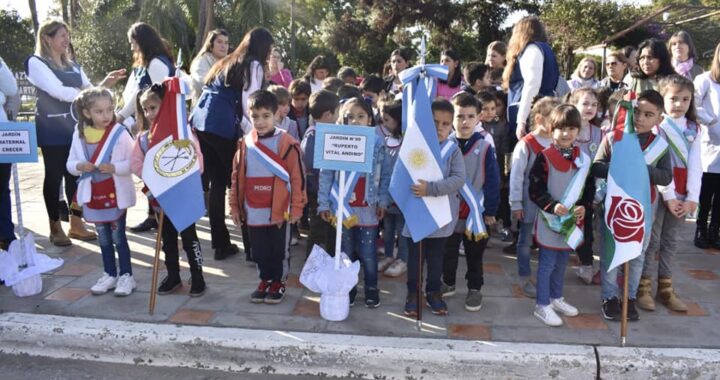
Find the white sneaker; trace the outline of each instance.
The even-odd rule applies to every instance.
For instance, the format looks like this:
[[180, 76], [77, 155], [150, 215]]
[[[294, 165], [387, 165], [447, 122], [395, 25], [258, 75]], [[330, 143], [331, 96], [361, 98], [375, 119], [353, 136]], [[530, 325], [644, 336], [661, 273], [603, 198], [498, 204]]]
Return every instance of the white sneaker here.
[[553, 309], [551, 305], [541, 306], [537, 305], [534, 312], [534, 316], [541, 320], [546, 325], [555, 327], [560, 326], [564, 323], [562, 320], [556, 313]]
[[388, 257], [386, 256], [381, 259], [378, 263], [378, 272], [383, 272], [396, 260], [392, 257]]
[[117, 277], [113, 277], [106, 273], [104, 273], [102, 277], [97, 280], [96, 284], [91, 287], [91, 293], [95, 295], [101, 295], [107, 293], [111, 289], [115, 288], [117, 281]]
[[590, 285], [592, 283], [592, 279], [594, 274], [592, 265], [582, 265], [584, 266], [579, 266], [575, 268], [575, 272], [578, 278], [580, 278], [586, 285]]
[[566, 316], [571, 317], [577, 316], [579, 313], [577, 309], [573, 306], [567, 303], [563, 297], [556, 299], [551, 299], [551, 303], [550, 306], [555, 310]]
[[404, 274], [407, 270], [407, 264], [401, 260], [397, 259], [385, 270], [384, 274], [389, 277], [398, 277]]
[[118, 278], [117, 283], [115, 290], [115, 296], [129, 296], [136, 287], [136, 283], [132, 275], [126, 273]]

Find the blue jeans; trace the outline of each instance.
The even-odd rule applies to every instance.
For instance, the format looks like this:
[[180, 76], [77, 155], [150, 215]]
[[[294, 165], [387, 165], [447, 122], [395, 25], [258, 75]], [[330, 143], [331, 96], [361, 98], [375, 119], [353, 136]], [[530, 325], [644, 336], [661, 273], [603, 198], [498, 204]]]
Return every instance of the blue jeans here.
[[378, 228], [376, 227], [354, 227], [350, 229], [343, 229], [341, 248], [353, 261], [360, 259], [364, 270], [364, 276], [365, 290], [373, 289], [377, 289], [378, 277], [378, 265], [376, 243], [377, 232]]
[[407, 240], [402, 237], [401, 234], [405, 223], [403, 215], [400, 213], [386, 213], [383, 220], [384, 228], [384, 241], [385, 257], [392, 257], [396, 239], [398, 243], [398, 249], [397, 258], [407, 263], [408, 259], [408, 247]]
[[[601, 296], [602, 300], [606, 300], [615, 297], [621, 300], [622, 296], [621, 291], [617, 283], [617, 276], [622, 265], [615, 268], [609, 272], [607, 272], [607, 268], [610, 263], [609, 260], [605, 260], [601, 257], [602, 272], [601, 273]], [[645, 257], [642, 253], [641, 255], [630, 261], [629, 266], [630, 269], [628, 287], [628, 299], [636, 299], [640, 279], [642, 274]]]
[[419, 254], [420, 242], [423, 246], [422, 249], [423, 259], [426, 265], [427, 279], [425, 289], [426, 293], [441, 291], [441, 277], [443, 269], [443, 263], [448, 237], [434, 238], [426, 238], [415, 244], [410, 237], [402, 237], [408, 241], [409, 249], [407, 279], [407, 285], [408, 293], [417, 293], [417, 288], [419, 261]]
[[541, 247], [540, 246], [539, 261], [536, 284], [537, 293], [536, 304], [542, 306], [550, 305], [550, 299], [557, 299], [562, 297], [564, 277], [569, 255], [573, 251], [562, 251]]
[[96, 229], [103, 261], [104, 271], [114, 277], [118, 276], [115, 258], [115, 251], [117, 251], [120, 270], [119, 275], [128, 274], [132, 275], [130, 251], [125, 231], [126, 223], [126, 212], [118, 220], [108, 223], [96, 223]]
[[530, 250], [533, 238], [533, 223], [522, 223], [520, 226], [516, 250], [517, 254], [518, 275], [521, 277], [527, 277], [531, 276], [530, 255]]

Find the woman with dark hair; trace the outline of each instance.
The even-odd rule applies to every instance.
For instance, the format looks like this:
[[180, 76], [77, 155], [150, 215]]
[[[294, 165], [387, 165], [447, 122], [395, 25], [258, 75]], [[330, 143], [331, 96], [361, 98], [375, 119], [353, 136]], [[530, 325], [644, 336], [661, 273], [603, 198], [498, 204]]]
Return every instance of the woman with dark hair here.
[[193, 92], [192, 99], [195, 105], [200, 96], [206, 75], [217, 61], [227, 56], [229, 44], [229, 33], [224, 29], [216, 29], [209, 32], [201, 49], [197, 56], [193, 60], [190, 69], [190, 73], [192, 80], [192, 88]]
[[695, 63], [697, 55], [694, 43], [689, 33], [681, 30], [673, 34], [667, 43], [667, 47], [671, 54], [672, 59], [671, 62], [675, 70], [678, 74], [682, 75], [691, 80], [704, 72], [703, 68]]
[[449, 101], [455, 93], [462, 91], [461, 83], [462, 81], [462, 70], [460, 56], [452, 50], [443, 50], [441, 54], [440, 64], [444, 65], [448, 67], [448, 79], [446, 80], [439, 79], [437, 87], [436, 96], [441, 97]]
[[215, 251], [215, 260], [222, 260], [238, 252], [238, 247], [230, 242], [230, 237], [225, 221], [226, 188], [230, 185], [232, 162], [236, 149], [238, 139], [250, 130], [251, 126], [248, 117], [247, 107], [249, 95], [263, 87], [267, 62], [274, 42], [273, 37], [266, 28], [254, 28], [245, 35], [237, 48], [230, 54], [216, 63], [207, 74], [203, 91], [191, 115], [191, 123], [197, 133], [204, 158], [205, 172], [210, 182], [209, 195], [209, 212], [212, 246]]
[[389, 62], [390, 70], [390, 75], [384, 78], [385, 82], [385, 89], [386, 93], [396, 94], [402, 91], [402, 82], [400, 81], [399, 74], [409, 66], [410, 57], [408, 53], [401, 49], [396, 49], [391, 54]]
[[331, 67], [330, 63], [325, 56], [319, 55], [314, 58], [309, 65], [305, 74], [304, 79], [310, 84], [311, 88], [311, 94], [322, 90], [323, 85], [323, 81], [327, 78], [330, 72]]
[[[61, 21], [47, 21], [40, 26], [37, 37], [35, 52], [25, 61], [25, 70], [28, 80], [37, 88], [37, 102], [35, 118], [38, 145], [42, 152], [45, 175], [43, 186], [43, 195], [50, 225], [50, 241], [57, 246], [66, 246], [71, 244], [61, 225], [58, 203], [61, 184], [64, 178], [66, 199], [72, 200], [77, 188], [77, 178], [69, 173], [65, 166], [70, 150], [75, 123], [71, 111], [72, 103], [81, 90], [92, 85], [80, 66], [71, 60], [68, 54], [70, 43], [69, 27]], [[71, 210], [69, 237], [81, 240], [93, 240], [97, 238], [95, 233], [87, 230], [81, 219], [81, 210]], [[125, 70], [117, 70], [109, 73], [99, 85], [110, 87], [125, 76]], [[92, 57], [98, 59], [103, 57]]]
[[638, 94], [648, 89], [658, 90], [658, 81], [667, 75], [674, 74], [675, 71], [672, 65], [670, 55], [664, 43], [656, 39], [647, 39], [640, 44], [638, 48], [638, 65], [637, 70], [631, 72], [624, 78], [624, 82], [628, 85], [628, 89]]

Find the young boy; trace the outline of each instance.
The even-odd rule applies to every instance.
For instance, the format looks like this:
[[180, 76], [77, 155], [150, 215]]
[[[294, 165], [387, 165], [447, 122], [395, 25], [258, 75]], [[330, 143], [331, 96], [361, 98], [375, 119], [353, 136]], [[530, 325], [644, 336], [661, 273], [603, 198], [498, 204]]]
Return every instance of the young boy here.
[[[475, 126], [480, 105], [476, 98], [465, 93], [453, 97], [455, 134], [449, 140], [457, 144], [463, 156], [466, 173], [466, 181], [477, 199], [471, 201], [479, 201], [484, 194], [484, 205], [483, 217], [486, 228], [494, 225], [496, 212], [498, 207], [500, 179], [498, 166], [494, 150], [479, 132], [474, 132]], [[460, 204], [458, 222], [453, 233], [448, 239], [443, 264], [443, 296], [450, 296], [455, 294], [456, 275], [458, 263], [460, 242], [464, 246], [467, 265], [467, 271], [466, 275], [468, 291], [465, 301], [465, 309], [469, 311], [479, 311], [482, 306], [481, 288], [483, 284], [483, 256], [488, 240], [487, 232], [482, 236], [474, 236], [466, 234], [466, 224], [470, 211], [467, 200], [462, 199]]]
[[551, 111], [549, 119], [553, 144], [538, 154], [530, 172], [529, 197], [540, 210], [534, 224], [534, 237], [540, 248], [537, 278], [537, 290], [535, 316], [548, 326], [560, 326], [563, 322], [556, 312], [572, 317], [578, 315], [578, 310], [563, 299], [563, 282], [569, 254], [579, 245], [579, 241], [566, 238], [561, 228], [569, 220], [574, 220], [574, 232], [582, 235], [582, 224], [585, 213], [585, 206], [593, 201], [583, 190], [590, 167], [590, 158], [575, 145], [582, 119], [577, 109], [570, 104], [562, 104]]
[[538, 211], [536, 205], [530, 201], [528, 192], [530, 171], [539, 153], [552, 144], [552, 138], [548, 123], [551, 111], [561, 103], [556, 98], [548, 97], [543, 97], [533, 105], [531, 116], [533, 131], [522, 138], [516, 145], [512, 155], [509, 185], [509, 200], [513, 220], [518, 221], [520, 225], [516, 251], [521, 290], [526, 297], [536, 298], [536, 289], [531, 279], [532, 271], [530, 265], [530, 249], [532, 241], [533, 225]]
[[477, 62], [471, 62], [463, 67], [463, 75], [467, 83], [462, 85], [462, 90], [474, 96], [485, 87], [490, 86], [489, 73], [489, 67], [483, 63]]
[[302, 139], [306, 130], [309, 126], [309, 117], [308, 100], [311, 94], [311, 88], [309, 83], [301, 79], [295, 79], [290, 83], [289, 90], [291, 97], [291, 105], [288, 117], [297, 123], [299, 138]]
[[[663, 137], [653, 134], [652, 128], [662, 122], [663, 106], [663, 100], [659, 93], [653, 90], [641, 92], [637, 99], [637, 106], [634, 112], [634, 119], [635, 128], [645, 159], [650, 180], [651, 202], [655, 210], [658, 196], [656, 186], [667, 186], [672, 182], [673, 174], [667, 141]], [[602, 277], [602, 314], [605, 319], [619, 321], [621, 317], [620, 300], [621, 296], [617, 281], [618, 267], [607, 273], [608, 263], [605, 252], [601, 255]], [[628, 305], [628, 320], [637, 322], [639, 315], [636, 306], [637, 293], [645, 257], [645, 251], [649, 244], [650, 236], [646, 235], [643, 242], [643, 253], [629, 262]], [[591, 171], [596, 178], [607, 178], [614, 140], [614, 134], [610, 133], [605, 136], [601, 143], [593, 163]]]
[[[315, 133], [315, 127], [311, 126], [306, 132], [301, 144], [303, 155], [303, 160], [306, 177], [308, 202], [307, 206], [309, 218], [309, 232], [306, 255], [310, 255], [313, 245], [318, 245], [323, 246], [326, 251], [333, 253], [335, 245], [335, 232], [330, 224], [322, 220], [317, 211], [318, 203], [319, 175], [320, 170], [314, 167]], [[316, 123], [323, 123], [334, 124], [336, 121], [336, 115], [339, 104], [338, 96], [326, 90], [322, 90], [311, 95], [309, 104], [310, 113]]]
[[370, 102], [373, 112], [373, 116], [375, 120], [375, 124], [378, 125], [382, 124], [382, 116], [378, 107], [378, 101], [386, 96], [384, 88], [385, 83], [383, 79], [376, 75], [370, 75], [364, 78], [360, 86], [362, 91], [363, 98]]
[[491, 132], [490, 125], [496, 118], [496, 97], [492, 93], [483, 91], [474, 96], [478, 101], [479, 106], [475, 121], [474, 132], [479, 132], [490, 145], [495, 148], [495, 143], [494, 136]]
[[285, 288], [284, 282], [288, 268], [289, 223], [294, 224], [301, 218], [303, 206], [306, 202], [304, 180], [302, 170], [302, 154], [298, 142], [288, 135], [275, 127], [278, 104], [274, 95], [268, 91], [260, 90], [251, 94], [248, 100], [249, 115], [253, 126], [251, 132], [242, 139], [233, 162], [232, 183], [230, 197], [231, 216], [236, 226], [247, 225], [250, 239], [253, 245], [253, 258], [257, 264], [260, 280], [258, 287], [251, 295], [250, 300], [254, 303], [278, 304], [284, 298]]
[[272, 85], [266, 89], [275, 96], [278, 102], [278, 108], [276, 118], [277, 123], [276, 127], [286, 132], [298, 141], [300, 141], [298, 126], [297, 122], [289, 118], [288, 116], [290, 109], [290, 94], [288, 90], [282, 86], [276, 85]]
[[452, 234], [456, 224], [459, 207], [459, 199], [455, 195], [465, 183], [465, 169], [462, 154], [455, 144], [447, 140], [452, 129], [454, 109], [451, 103], [445, 100], [434, 100], [431, 105], [438, 138], [443, 154], [443, 169], [444, 180], [432, 182], [421, 181], [410, 187], [416, 197], [449, 195], [450, 199], [451, 212], [455, 217], [452, 222], [439, 229], [418, 243], [413, 242], [406, 224], [402, 234], [407, 240], [409, 248], [407, 285], [408, 293], [404, 309], [405, 316], [416, 316], [419, 297], [417, 290], [418, 279], [417, 275], [419, 263], [418, 257], [421, 242], [423, 246], [423, 259], [427, 264], [426, 302], [434, 315], [447, 315], [447, 304], [442, 300], [441, 285], [441, 276], [445, 249], [448, 237]]

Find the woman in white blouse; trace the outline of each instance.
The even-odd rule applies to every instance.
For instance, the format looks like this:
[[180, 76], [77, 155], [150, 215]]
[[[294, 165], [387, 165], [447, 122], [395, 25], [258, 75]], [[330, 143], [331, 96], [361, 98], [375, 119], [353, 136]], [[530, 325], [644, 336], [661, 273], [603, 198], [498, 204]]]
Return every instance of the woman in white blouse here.
[[224, 29], [215, 29], [209, 33], [199, 54], [193, 60], [190, 69], [190, 73], [192, 80], [192, 86], [193, 94], [192, 96], [193, 104], [195, 104], [199, 98], [204, 84], [206, 74], [210, 71], [211, 67], [219, 60], [223, 58], [228, 54], [229, 42], [229, 33]]

